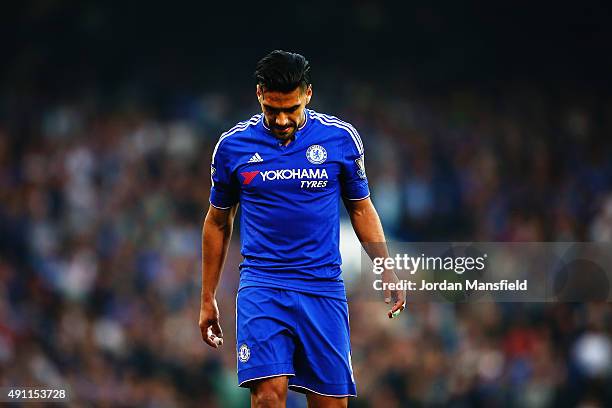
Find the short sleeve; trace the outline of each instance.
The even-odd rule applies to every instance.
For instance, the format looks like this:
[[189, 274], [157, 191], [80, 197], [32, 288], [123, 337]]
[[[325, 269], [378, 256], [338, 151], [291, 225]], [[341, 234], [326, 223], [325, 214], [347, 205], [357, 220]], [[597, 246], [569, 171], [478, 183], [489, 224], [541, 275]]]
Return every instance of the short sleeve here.
[[356, 130], [351, 126], [347, 132], [348, 133], [344, 139], [343, 146], [341, 179], [342, 191], [342, 195], [345, 199], [352, 200], [360, 200], [369, 197], [370, 193], [365, 170], [364, 154], [363, 145], [360, 137]]
[[239, 199], [239, 186], [236, 179], [232, 173], [230, 158], [227, 150], [227, 146], [224, 146], [221, 139], [217, 145], [213, 153], [211, 164], [211, 184], [210, 203], [215, 207], [221, 209], [228, 209], [235, 205]]

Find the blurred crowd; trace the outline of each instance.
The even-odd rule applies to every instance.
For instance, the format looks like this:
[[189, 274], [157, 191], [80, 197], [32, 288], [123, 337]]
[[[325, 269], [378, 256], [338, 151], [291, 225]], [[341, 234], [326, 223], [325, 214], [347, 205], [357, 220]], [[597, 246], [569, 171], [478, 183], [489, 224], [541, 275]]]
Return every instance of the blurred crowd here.
[[[101, 109], [94, 101], [81, 99], [54, 101], [26, 113], [11, 111], [0, 120], [0, 385], [45, 385], [68, 389], [74, 406], [198, 406], [247, 407], [249, 392], [236, 386], [234, 312], [240, 254], [236, 228], [218, 297], [226, 346], [212, 351], [201, 340], [197, 324], [199, 312], [201, 225], [208, 206], [210, 156], [220, 133], [258, 110], [250, 88], [241, 95], [211, 92], [176, 102], [171, 114], [161, 114], [136, 102], [118, 100], [116, 109]], [[510, 84], [498, 89], [458, 89], [442, 92], [423, 92], [398, 78], [381, 83], [347, 80], [338, 91], [331, 86], [316, 86], [312, 108], [352, 122], [363, 138], [372, 197], [390, 239], [409, 241], [612, 241], [612, 101], [576, 91], [544, 90], [529, 84]], [[447, 406], [603, 407], [612, 405], [612, 308], [606, 303], [572, 304], [414, 304], [399, 320], [387, 321], [384, 304], [350, 296], [353, 363], [359, 396], [350, 402], [354, 407]], [[289, 407], [305, 407], [304, 396], [290, 392]]]

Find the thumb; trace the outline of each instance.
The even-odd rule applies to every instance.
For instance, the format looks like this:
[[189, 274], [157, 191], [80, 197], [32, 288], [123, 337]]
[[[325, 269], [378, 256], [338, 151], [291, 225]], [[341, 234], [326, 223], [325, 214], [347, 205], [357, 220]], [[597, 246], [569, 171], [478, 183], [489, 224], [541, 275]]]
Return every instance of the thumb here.
[[391, 291], [389, 289], [385, 289], [384, 292], [384, 300], [386, 304], [389, 304], [391, 301]]
[[384, 288], [383, 295], [384, 293], [384, 300], [386, 304], [390, 304], [392, 300], [392, 292], [389, 288], [389, 283], [394, 282], [395, 280], [395, 274], [393, 271], [387, 270], [386, 269], [381, 276], [383, 282]]

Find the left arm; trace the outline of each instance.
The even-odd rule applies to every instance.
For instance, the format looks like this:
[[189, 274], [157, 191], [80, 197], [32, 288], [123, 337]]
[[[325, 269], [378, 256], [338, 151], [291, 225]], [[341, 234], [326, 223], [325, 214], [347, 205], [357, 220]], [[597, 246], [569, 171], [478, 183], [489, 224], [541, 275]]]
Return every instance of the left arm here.
[[[381, 222], [370, 198], [359, 200], [344, 200], [345, 206], [349, 214], [353, 228], [360, 242], [370, 258], [373, 259], [379, 257], [387, 258], [389, 255]], [[394, 312], [403, 310], [405, 306], [405, 291], [401, 290], [397, 290], [391, 291], [387, 289], [384, 294], [386, 303], [390, 303], [393, 298], [394, 304], [387, 316], [391, 318]], [[386, 269], [382, 275], [383, 282], [398, 282], [399, 280], [393, 269]]]

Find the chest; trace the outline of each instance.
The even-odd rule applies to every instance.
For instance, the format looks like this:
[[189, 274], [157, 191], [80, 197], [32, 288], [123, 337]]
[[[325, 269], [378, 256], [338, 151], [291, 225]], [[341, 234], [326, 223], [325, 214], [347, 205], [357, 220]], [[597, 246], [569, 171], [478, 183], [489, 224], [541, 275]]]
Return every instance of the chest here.
[[243, 163], [237, 166], [234, 173], [243, 194], [250, 195], [314, 193], [314, 194], [326, 192], [337, 188], [341, 170], [341, 151], [331, 143], [305, 143], [300, 145], [271, 148], [263, 147], [244, 156]]

